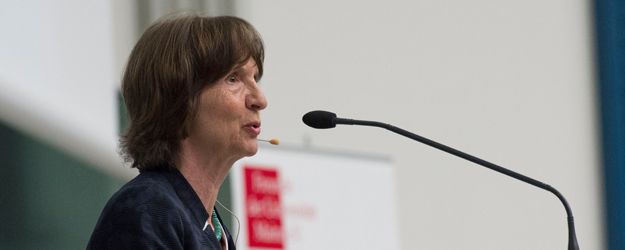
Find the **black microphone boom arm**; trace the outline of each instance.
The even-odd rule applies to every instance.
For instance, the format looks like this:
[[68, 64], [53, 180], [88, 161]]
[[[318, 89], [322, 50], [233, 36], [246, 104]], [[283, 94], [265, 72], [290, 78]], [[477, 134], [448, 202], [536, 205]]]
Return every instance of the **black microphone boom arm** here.
[[332, 124], [359, 125], [370, 126], [383, 128], [433, 147], [451, 154], [464, 159], [475, 163], [524, 182], [548, 191], [557, 196], [564, 206], [567, 214], [569, 238], [568, 250], [579, 250], [576, 236], [572, 211], [568, 203], [562, 194], [557, 190], [549, 185], [529, 177], [523, 175], [502, 167], [479, 158], [455, 149], [439, 143], [402, 129], [388, 124], [372, 121], [366, 121], [334, 117], [332, 120]]

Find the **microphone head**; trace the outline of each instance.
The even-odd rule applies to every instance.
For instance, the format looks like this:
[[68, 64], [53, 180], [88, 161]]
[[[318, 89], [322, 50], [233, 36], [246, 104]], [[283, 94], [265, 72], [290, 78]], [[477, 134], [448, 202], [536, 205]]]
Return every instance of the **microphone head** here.
[[316, 111], [311, 111], [304, 115], [302, 119], [305, 124], [311, 127], [319, 129], [324, 129], [333, 128], [337, 126], [334, 120], [337, 116], [333, 112], [323, 111], [318, 110]]
[[280, 140], [278, 139], [274, 139], [276, 138], [269, 140], [269, 143], [273, 145], [278, 145], [280, 144]]

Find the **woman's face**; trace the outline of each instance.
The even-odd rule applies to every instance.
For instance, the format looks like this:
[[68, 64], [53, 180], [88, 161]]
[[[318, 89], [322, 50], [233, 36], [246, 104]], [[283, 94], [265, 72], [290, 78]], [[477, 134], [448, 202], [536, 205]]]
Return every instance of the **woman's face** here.
[[216, 157], [222, 157], [221, 160], [237, 160], [245, 156], [253, 156], [257, 151], [257, 137], [260, 132], [260, 113], [267, 105], [266, 99], [257, 82], [259, 80], [258, 69], [254, 60], [250, 57], [245, 65], [234, 69], [225, 77], [220, 79], [215, 83], [204, 88], [201, 94], [200, 105], [196, 118], [189, 129], [189, 136], [186, 140], [203, 153]]

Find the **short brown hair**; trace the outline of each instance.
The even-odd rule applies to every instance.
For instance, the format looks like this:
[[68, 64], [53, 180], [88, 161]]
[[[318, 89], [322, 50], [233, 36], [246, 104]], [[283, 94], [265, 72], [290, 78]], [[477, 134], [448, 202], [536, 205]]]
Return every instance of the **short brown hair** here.
[[174, 165], [179, 155], [180, 142], [188, 136], [188, 127], [197, 114], [201, 93], [204, 88], [225, 76], [234, 68], [242, 65], [250, 58], [254, 59], [258, 68], [259, 76], [263, 74], [264, 47], [261, 37], [255, 28], [240, 18], [228, 16], [214, 17], [204, 17], [194, 14], [177, 14], [160, 20], [147, 29], [135, 46], [129, 58], [122, 83], [122, 93], [128, 111], [129, 125], [126, 133], [120, 140], [120, 151], [125, 160], [140, 170], [149, 169], [162, 164]]

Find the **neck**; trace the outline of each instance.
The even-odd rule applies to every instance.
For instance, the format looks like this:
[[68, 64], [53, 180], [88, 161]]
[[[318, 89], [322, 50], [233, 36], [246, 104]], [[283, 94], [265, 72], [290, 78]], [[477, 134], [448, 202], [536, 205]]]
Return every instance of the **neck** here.
[[227, 175], [235, 160], [224, 160], [220, 161], [219, 157], [213, 157], [195, 150], [193, 150], [189, 147], [185, 147], [184, 141], [182, 142], [180, 156], [176, 166], [185, 178], [190, 184], [200, 199], [209, 215], [210, 216], [216, 201], [219, 190], [220, 187]]

